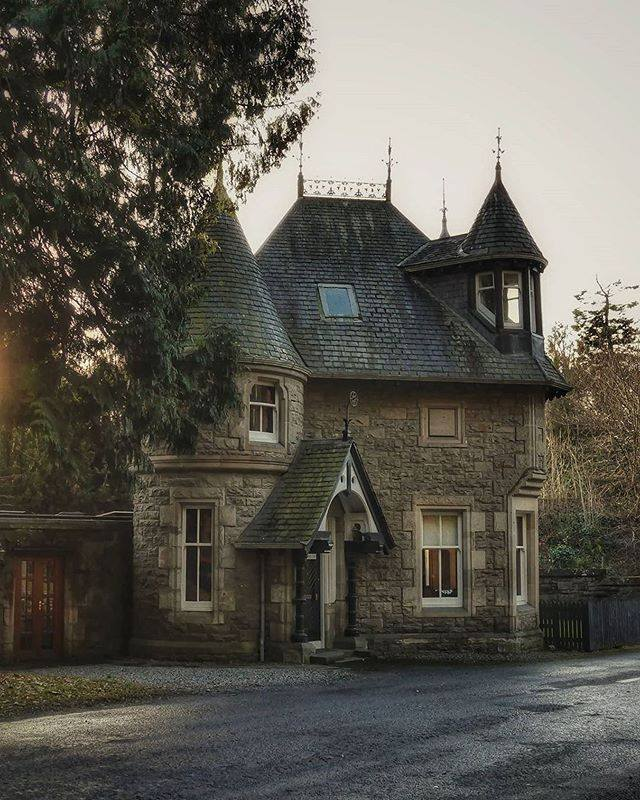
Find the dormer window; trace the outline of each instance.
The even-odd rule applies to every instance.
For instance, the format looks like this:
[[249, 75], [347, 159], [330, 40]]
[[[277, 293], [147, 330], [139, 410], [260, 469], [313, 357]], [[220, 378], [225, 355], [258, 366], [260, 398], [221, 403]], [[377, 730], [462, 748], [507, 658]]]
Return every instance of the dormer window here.
[[503, 292], [502, 290], [503, 306], [503, 319], [505, 327], [514, 328], [522, 328], [522, 277], [520, 272], [509, 272], [505, 271], [502, 274]]
[[256, 383], [251, 387], [249, 409], [249, 437], [250, 441], [278, 443], [278, 410], [276, 390], [276, 386], [271, 384]]
[[520, 272], [512, 271], [497, 272], [480, 272], [476, 276], [476, 310], [494, 326], [496, 322], [496, 313], [497, 307], [496, 286], [495, 282], [497, 273], [501, 284], [502, 322], [505, 328], [523, 328], [522, 276]]
[[494, 272], [484, 272], [476, 275], [476, 304], [477, 310], [493, 324], [495, 324], [496, 300], [495, 293]]
[[359, 317], [359, 310], [354, 289], [352, 285], [330, 284], [319, 284], [318, 287], [321, 303], [323, 313], [325, 317], [334, 318], [352, 318]]

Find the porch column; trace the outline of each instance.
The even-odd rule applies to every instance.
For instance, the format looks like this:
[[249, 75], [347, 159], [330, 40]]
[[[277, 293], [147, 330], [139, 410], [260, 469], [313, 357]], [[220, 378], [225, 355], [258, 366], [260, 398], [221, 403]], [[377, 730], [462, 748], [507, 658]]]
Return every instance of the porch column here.
[[306, 556], [306, 551], [302, 549], [294, 551], [295, 581], [295, 594], [294, 598], [295, 610], [295, 617], [294, 632], [291, 640], [298, 643], [307, 642], [308, 638], [305, 630], [304, 609], [304, 575]]
[[345, 636], [350, 637], [358, 636], [357, 621], [357, 606], [356, 583], [356, 561], [354, 555], [347, 550], [346, 556], [347, 566], [347, 626], [345, 630]]

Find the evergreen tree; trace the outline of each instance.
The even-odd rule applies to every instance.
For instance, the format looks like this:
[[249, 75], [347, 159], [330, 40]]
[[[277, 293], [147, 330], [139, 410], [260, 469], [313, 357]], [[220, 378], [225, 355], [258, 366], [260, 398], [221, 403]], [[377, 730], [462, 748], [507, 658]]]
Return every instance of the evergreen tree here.
[[636, 346], [640, 338], [640, 330], [637, 322], [628, 313], [638, 306], [638, 301], [616, 302], [616, 297], [620, 292], [637, 290], [639, 285], [623, 286], [622, 281], [618, 280], [604, 287], [597, 281], [597, 289], [591, 295], [585, 290], [575, 296], [581, 305], [574, 310], [574, 322], [573, 329], [578, 333], [578, 345], [581, 352], [611, 354], [616, 350]]
[[62, 503], [107, 486], [106, 495], [122, 493], [122, 465], [139, 452], [144, 438], [164, 440], [179, 451], [193, 447], [199, 425], [216, 422], [234, 402], [235, 331], [213, 330], [196, 342], [189, 337], [188, 308], [196, 299], [207, 249], [216, 245], [194, 234], [199, 214], [213, 200], [206, 178], [223, 158], [229, 163], [234, 186], [239, 196], [250, 189], [260, 173], [277, 164], [312, 115], [315, 100], [294, 100], [313, 71], [312, 41], [304, 0], [7, 0], [0, 9], [0, 430], [4, 473], [17, 470], [23, 479], [22, 494], [39, 498], [41, 507]]

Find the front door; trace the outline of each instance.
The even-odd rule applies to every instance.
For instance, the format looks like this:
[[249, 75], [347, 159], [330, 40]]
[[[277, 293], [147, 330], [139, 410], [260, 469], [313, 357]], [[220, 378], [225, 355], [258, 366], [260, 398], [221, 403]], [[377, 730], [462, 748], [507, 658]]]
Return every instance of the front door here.
[[56, 658], [62, 655], [63, 599], [63, 561], [61, 557], [53, 556], [35, 556], [25, 555], [15, 559], [14, 643], [16, 659], [24, 660]]
[[305, 601], [304, 605], [305, 621], [305, 630], [310, 641], [322, 641], [321, 610], [321, 583], [320, 568], [321, 560], [318, 555], [314, 555], [305, 561], [304, 586]]

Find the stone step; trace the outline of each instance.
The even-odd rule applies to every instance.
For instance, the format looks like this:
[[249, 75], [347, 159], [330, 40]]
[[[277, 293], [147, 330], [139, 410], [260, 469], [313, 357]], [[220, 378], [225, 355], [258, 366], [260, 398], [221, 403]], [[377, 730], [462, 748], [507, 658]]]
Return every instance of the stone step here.
[[353, 650], [364, 651], [368, 650], [368, 644], [366, 636], [355, 636], [353, 637], [344, 637], [334, 640], [334, 647], [337, 649]]
[[347, 659], [358, 658], [355, 655], [355, 651], [342, 649], [320, 649], [310, 656], [309, 661], [310, 663], [321, 664], [334, 664], [340, 661], [344, 662]]
[[359, 656], [351, 656], [335, 661], [334, 664], [336, 666], [349, 665], [353, 665], [357, 663], [365, 663], [368, 659], [367, 657]]

